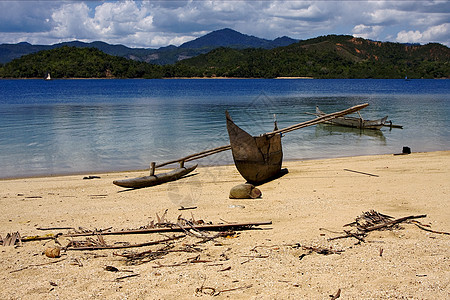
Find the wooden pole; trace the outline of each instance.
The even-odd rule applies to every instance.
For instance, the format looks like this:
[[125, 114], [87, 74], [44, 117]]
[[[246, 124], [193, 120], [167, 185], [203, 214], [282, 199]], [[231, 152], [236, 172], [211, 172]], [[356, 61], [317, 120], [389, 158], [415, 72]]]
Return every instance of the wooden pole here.
[[306, 127], [314, 125], [328, 121], [341, 116], [353, 113], [362, 109], [368, 106], [370, 104], [367, 103], [354, 106], [345, 110], [329, 114], [319, 117], [315, 119], [300, 123], [294, 125], [278, 130], [271, 132], [263, 134], [265, 135], [270, 135], [280, 133], [285, 133], [289, 132]]
[[151, 162], [150, 169], [150, 176], [154, 176], [155, 171], [155, 167], [156, 163], [155, 162]]

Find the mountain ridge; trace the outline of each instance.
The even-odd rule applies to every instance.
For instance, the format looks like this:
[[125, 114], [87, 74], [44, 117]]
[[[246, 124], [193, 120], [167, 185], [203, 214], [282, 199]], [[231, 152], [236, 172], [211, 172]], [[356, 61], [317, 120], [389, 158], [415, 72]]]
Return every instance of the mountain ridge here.
[[115, 45], [100, 41], [88, 42], [76, 41], [64, 42], [51, 45], [34, 45], [27, 42], [22, 42], [15, 44], [0, 44], [0, 63], [7, 63], [24, 55], [38, 52], [44, 50], [48, 50], [58, 48], [65, 46], [83, 48], [88, 48], [92, 47], [100, 50], [110, 55], [119, 56], [134, 60], [161, 65], [172, 64], [178, 61], [206, 53], [214, 49], [221, 47], [228, 47], [237, 49], [254, 48], [259, 48], [270, 49], [298, 42], [299, 41], [285, 36], [270, 40], [264, 39], [244, 34], [229, 28], [226, 28], [214, 31], [178, 46], [170, 45], [156, 49], [148, 48], [133, 48], [119, 44]]

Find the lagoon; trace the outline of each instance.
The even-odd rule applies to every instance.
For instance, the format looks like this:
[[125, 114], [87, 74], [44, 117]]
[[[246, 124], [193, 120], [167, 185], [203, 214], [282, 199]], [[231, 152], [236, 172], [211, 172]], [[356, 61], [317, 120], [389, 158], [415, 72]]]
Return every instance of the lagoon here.
[[[275, 113], [279, 128], [312, 119], [304, 112], [314, 112], [317, 104], [324, 112], [333, 112], [366, 102], [371, 105], [360, 112], [366, 119], [376, 119], [386, 115], [395, 124], [403, 125], [404, 129], [383, 128], [380, 132], [364, 131], [321, 125], [309, 127], [285, 134], [282, 140], [285, 161], [363, 155], [398, 153], [407, 145], [413, 152], [450, 150], [450, 80], [368, 80], [264, 79], [165, 79], [151, 80], [137, 79], [89, 80], [0, 80], [0, 178], [79, 173], [90, 173], [147, 168], [152, 160], [158, 163], [229, 143], [225, 123], [225, 110], [229, 111], [235, 123], [253, 135], [271, 131]], [[232, 164], [231, 152], [229, 151], [198, 160], [203, 165]]]

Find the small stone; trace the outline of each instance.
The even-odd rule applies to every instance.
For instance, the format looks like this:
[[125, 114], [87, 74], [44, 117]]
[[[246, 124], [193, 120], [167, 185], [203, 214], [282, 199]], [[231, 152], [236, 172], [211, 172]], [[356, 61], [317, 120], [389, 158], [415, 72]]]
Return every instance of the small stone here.
[[45, 253], [46, 256], [50, 258], [56, 258], [60, 257], [60, 249], [59, 247], [56, 247], [52, 248], [47, 248], [44, 253]]
[[248, 183], [244, 183], [246, 184], [240, 184], [236, 186], [233, 187], [230, 191], [229, 198], [232, 199], [253, 199], [261, 197], [262, 195], [261, 191], [253, 185]]

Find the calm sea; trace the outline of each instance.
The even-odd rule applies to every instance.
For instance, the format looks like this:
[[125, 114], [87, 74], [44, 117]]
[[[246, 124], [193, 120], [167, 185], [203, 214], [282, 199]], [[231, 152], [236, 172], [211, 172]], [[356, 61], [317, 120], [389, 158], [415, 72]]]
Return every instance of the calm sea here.
[[[376, 119], [388, 115], [394, 124], [404, 125], [404, 129], [383, 128], [380, 132], [365, 131], [320, 125], [301, 129], [287, 134], [282, 139], [285, 160], [309, 159], [402, 152], [402, 146], [409, 146], [413, 152], [450, 149], [450, 80], [363, 80], [263, 79], [179, 79], [172, 80], [0, 80], [0, 178], [9, 177], [77, 173], [92, 174], [96, 172], [147, 168], [151, 161], [160, 162], [178, 158], [207, 149], [229, 144], [225, 121], [225, 110], [229, 111], [235, 123], [253, 135], [271, 131], [275, 114], [280, 128], [314, 118], [304, 112], [314, 112], [317, 104], [324, 112], [333, 112], [366, 102], [371, 104], [361, 112], [365, 119]], [[231, 152], [228, 151], [199, 160], [200, 165], [232, 164]]]

